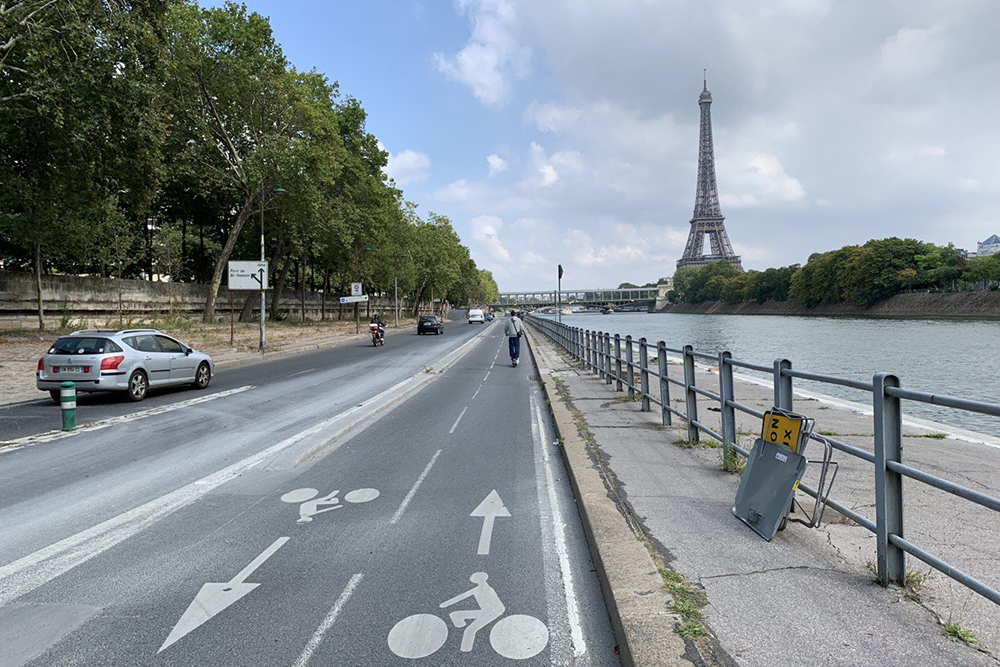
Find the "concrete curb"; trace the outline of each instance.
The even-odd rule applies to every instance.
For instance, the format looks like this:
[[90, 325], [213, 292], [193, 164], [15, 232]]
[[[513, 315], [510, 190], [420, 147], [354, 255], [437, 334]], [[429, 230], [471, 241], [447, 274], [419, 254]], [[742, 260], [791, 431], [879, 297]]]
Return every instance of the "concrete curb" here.
[[650, 554], [618, 507], [613, 490], [606, 485], [587, 442], [579, 433], [575, 417], [558, 394], [553, 378], [546, 371], [556, 360], [539, 346], [531, 334], [526, 332], [530, 351], [540, 371], [540, 379], [557, 432], [563, 443], [562, 451], [574, 490], [586, 535], [618, 643], [622, 665], [690, 666], [694, 664], [684, 656], [687, 650], [684, 640], [673, 631], [679, 618], [670, 610], [672, 600]]

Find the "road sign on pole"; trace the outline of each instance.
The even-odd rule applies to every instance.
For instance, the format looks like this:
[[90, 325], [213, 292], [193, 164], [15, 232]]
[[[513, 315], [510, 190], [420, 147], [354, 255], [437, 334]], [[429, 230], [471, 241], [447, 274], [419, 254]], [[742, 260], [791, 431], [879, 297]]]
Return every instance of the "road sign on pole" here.
[[268, 289], [268, 261], [228, 261], [228, 286], [230, 290], [255, 290]]
[[366, 302], [370, 299], [368, 295], [362, 295], [358, 296], [350, 296], [340, 297], [340, 303], [344, 304], [347, 303], [351, 303]]
[[363, 288], [361, 282], [352, 282], [351, 287], [351, 296], [359, 296], [363, 295]]

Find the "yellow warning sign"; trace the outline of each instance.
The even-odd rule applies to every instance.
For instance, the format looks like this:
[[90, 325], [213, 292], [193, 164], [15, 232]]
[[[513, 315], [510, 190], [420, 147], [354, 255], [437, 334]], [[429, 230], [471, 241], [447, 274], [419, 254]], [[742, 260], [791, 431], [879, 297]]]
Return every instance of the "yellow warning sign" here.
[[761, 437], [768, 442], [783, 444], [789, 447], [793, 451], [797, 451], [799, 441], [805, 419], [800, 416], [788, 416], [767, 410], [764, 416], [762, 433]]

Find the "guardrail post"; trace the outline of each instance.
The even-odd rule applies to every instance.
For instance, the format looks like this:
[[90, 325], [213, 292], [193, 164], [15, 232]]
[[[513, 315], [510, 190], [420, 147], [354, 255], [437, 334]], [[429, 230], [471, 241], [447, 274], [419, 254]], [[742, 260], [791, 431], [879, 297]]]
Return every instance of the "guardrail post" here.
[[697, 427], [692, 423], [698, 420], [697, 405], [697, 395], [693, 388], [696, 384], [694, 356], [692, 354], [694, 348], [690, 345], [686, 345], [683, 349], [684, 377], [685, 385], [686, 407], [686, 416], [688, 436], [689, 443], [693, 444], [699, 442], [699, 432]]
[[614, 370], [616, 381], [615, 391], [623, 391], [622, 378], [622, 370], [621, 339], [620, 335], [616, 333], [614, 336], [614, 351], [615, 365]]
[[649, 387], [648, 356], [649, 354], [646, 337], [641, 337], [639, 343], [640, 367], [640, 389], [642, 400], [642, 411], [646, 412], [650, 411], [651, 406], [650, 401]]
[[634, 363], [633, 344], [631, 335], [627, 335], [625, 340], [626, 362], [627, 371], [625, 376], [626, 378], [625, 382], [628, 387], [628, 397], [630, 401], [635, 398], [635, 377], [633, 363]]
[[898, 377], [887, 373], [879, 373], [873, 377], [873, 410], [874, 432], [876, 530], [877, 546], [877, 575], [881, 585], [886, 586], [892, 582], [902, 583], [905, 579], [905, 551], [889, 542], [889, 535], [904, 536], [903, 496], [903, 484], [902, 475], [887, 468], [887, 461], [902, 462], [902, 439], [900, 399], [886, 394], [886, 387], [900, 387]]
[[792, 377], [783, 374], [782, 371], [792, 369], [792, 361], [785, 359], [776, 359], [773, 365], [774, 381], [774, 405], [782, 409], [790, 411], [793, 410], [793, 394]]
[[657, 344], [658, 368], [660, 387], [661, 417], [662, 424], [668, 426], [672, 424], [672, 414], [669, 409], [670, 401], [670, 396], [668, 376], [668, 365], [665, 342], [660, 340]]
[[585, 365], [585, 369], [592, 370], [593, 366], [592, 361], [591, 338], [591, 330], [584, 330], [584, 343]]
[[77, 396], [75, 383], [71, 381], [65, 381], [60, 384], [60, 405], [62, 417], [62, 431], [74, 431], [76, 427], [75, 413], [76, 411], [76, 398]]
[[611, 349], [611, 338], [610, 333], [605, 332], [603, 335], [603, 340], [605, 359], [605, 382], [610, 385], [613, 380]]
[[732, 356], [730, 352], [724, 351], [719, 353], [720, 403], [722, 432], [723, 438], [723, 462], [731, 461], [732, 453], [731, 446], [737, 442], [735, 408], [730, 404], [735, 401], [734, 391], [733, 368], [729, 361]]

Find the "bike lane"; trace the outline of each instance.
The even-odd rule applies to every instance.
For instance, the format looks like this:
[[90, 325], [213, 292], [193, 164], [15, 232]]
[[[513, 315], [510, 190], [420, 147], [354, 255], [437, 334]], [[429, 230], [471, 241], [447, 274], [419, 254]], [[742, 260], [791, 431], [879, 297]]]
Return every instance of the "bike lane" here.
[[[529, 363], [513, 369], [504, 363], [506, 339], [491, 335], [433, 384], [299, 475], [278, 460], [264, 464], [33, 594], [30, 602], [97, 609], [90, 621], [40, 658], [35, 664], [318, 664], [501, 664], [525, 656], [525, 664], [617, 664], [610, 627], [557, 449], [543, 447], [547, 426]], [[499, 617], [478, 632], [469, 652], [461, 651], [465, 628], [455, 628], [448, 613], [479, 608], [472, 597], [441, 610], [439, 604], [475, 588], [488, 609], [494, 593], [504, 608]], [[493, 523], [487, 541], [483, 536], [486, 523]]]

